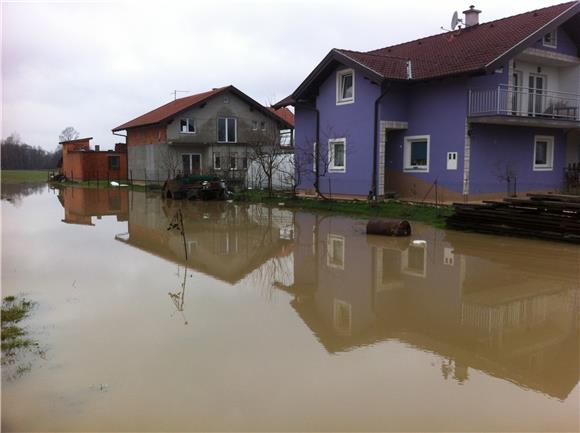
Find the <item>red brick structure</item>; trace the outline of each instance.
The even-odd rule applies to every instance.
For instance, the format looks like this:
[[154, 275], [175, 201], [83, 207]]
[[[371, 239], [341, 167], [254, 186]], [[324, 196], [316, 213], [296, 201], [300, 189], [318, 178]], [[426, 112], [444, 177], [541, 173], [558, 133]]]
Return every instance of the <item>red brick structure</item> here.
[[93, 150], [90, 149], [90, 141], [93, 137], [88, 137], [69, 141], [61, 142], [63, 149], [61, 172], [70, 180], [78, 181], [97, 180], [128, 180], [127, 159], [127, 145], [122, 143], [116, 143], [115, 150], [101, 151], [97, 147]]

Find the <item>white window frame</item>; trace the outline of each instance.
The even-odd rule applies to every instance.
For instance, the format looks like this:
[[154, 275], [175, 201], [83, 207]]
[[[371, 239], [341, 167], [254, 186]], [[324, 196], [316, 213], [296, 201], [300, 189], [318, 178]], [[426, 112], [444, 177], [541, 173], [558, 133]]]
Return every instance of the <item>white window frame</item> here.
[[[238, 170], [238, 163], [237, 152], [230, 152], [229, 157], [229, 166], [230, 170]], [[232, 159], [234, 163], [232, 166]]]
[[[557, 30], [555, 30], [546, 34], [542, 37], [542, 43], [544, 47], [555, 48], [557, 48]], [[547, 35], [552, 35], [552, 42], [546, 42], [545, 38], [546, 38]]]
[[[221, 153], [219, 152], [213, 152], [213, 169], [216, 170], [222, 170], [222, 164]], [[218, 168], [216, 165], [216, 158], [220, 157], [220, 165]]]
[[[201, 153], [191, 152], [183, 152], [185, 153], [181, 153], [181, 160], [183, 165], [183, 155], [189, 155], [190, 157], [189, 162], [190, 160], [190, 164], [189, 171], [191, 174], [192, 164], [192, 160], [191, 156], [196, 155], [200, 156], [199, 157], [200, 163], [200, 173], [204, 172], [203, 171], [203, 158]], [[183, 171], [185, 172], [185, 167], [183, 167]]]
[[312, 165], [312, 170], [315, 174], [317, 170], [317, 163], [316, 165], [317, 155], [317, 142], [313, 142], [313, 148], [312, 161], [313, 167]]
[[[346, 138], [337, 138], [329, 139], [328, 144], [328, 154], [329, 162], [328, 160], [329, 166], [328, 171], [334, 173], [346, 173], [346, 154], [347, 156], [346, 147]], [[334, 144], [337, 144], [342, 142], [344, 151], [344, 166], [334, 166]]]
[[[404, 137], [403, 166], [403, 172], [425, 173], [429, 173], [430, 163], [430, 135], [419, 135], [415, 136], [408, 136]], [[427, 159], [426, 166], [411, 166], [411, 147], [413, 142], [418, 142], [421, 141], [427, 141]]]
[[[197, 132], [195, 119], [191, 118], [182, 118], [180, 119], [179, 132], [181, 134], [194, 134]], [[186, 121], [186, 127], [187, 131], [182, 131], [181, 127], [181, 123], [182, 121]], [[189, 131], [189, 127], [191, 123], [193, 126], [193, 132]]]
[[[218, 117], [217, 122], [217, 129], [216, 133], [217, 137], [217, 142], [220, 143], [237, 143], [237, 118], [233, 117]], [[219, 138], [219, 122], [221, 119], [225, 119], [225, 126], [226, 124], [225, 133], [225, 141], [220, 141]], [[228, 120], [233, 118], [234, 122], [234, 134], [235, 136], [233, 141], [228, 141], [229, 138], [228, 133]]]
[[[407, 275], [419, 277], [426, 278], [427, 274], [427, 242], [424, 240], [415, 240], [410, 243], [408, 248], [401, 252], [401, 272]], [[422, 249], [423, 257], [423, 265], [422, 269], [414, 269], [409, 267], [409, 251], [411, 248], [418, 249]]]
[[[336, 105], [342, 105], [351, 104], [355, 102], [355, 71], [352, 69], [344, 69], [336, 72]], [[352, 97], [344, 99], [342, 97], [342, 85], [343, 81], [342, 78], [347, 75], [352, 75]]]
[[[554, 167], [554, 136], [549, 136], [537, 135], [534, 136], [533, 159], [533, 171], [553, 171]], [[536, 164], [536, 157], [537, 143], [540, 141], [545, 141], [547, 144], [547, 150], [546, 148], [547, 156], [547, 164]]]
[[[327, 243], [327, 267], [344, 270], [345, 264], [345, 252], [346, 248], [345, 243], [345, 237], [340, 235], [332, 234], [328, 234]], [[334, 242], [341, 242], [342, 246], [340, 254], [340, 263], [336, 263], [332, 254], [334, 250], [332, 246]]]

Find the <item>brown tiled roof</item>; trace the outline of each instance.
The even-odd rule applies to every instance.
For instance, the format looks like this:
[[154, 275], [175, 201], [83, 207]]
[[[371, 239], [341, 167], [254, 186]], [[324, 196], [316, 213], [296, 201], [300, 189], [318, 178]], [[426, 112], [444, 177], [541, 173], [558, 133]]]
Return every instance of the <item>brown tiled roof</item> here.
[[574, 7], [578, 8], [579, 2], [572, 1], [469, 27], [424, 38], [401, 44], [365, 52], [338, 49], [337, 51], [385, 77], [392, 79], [407, 79], [407, 60], [411, 60], [412, 78], [418, 80], [479, 70], [485, 68], [501, 56], [565, 12]]
[[279, 117], [287, 123], [293, 126], [294, 128], [294, 114], [286, 107], [279, 108], [277, 109], [273, 107], [269, 107], [268, 109]]
[[[324, 77], [334, 69], [337, 63], [344, 64], [354, 68], [361, 67], [371, 80], [379, 82], [385, 80], [424, 80], [466, 73], [489, 72], [502, 65], [505, 60], [531, 45], [544, 34], [569, 20], [567, 29], [577, 42], [580, 38], [579, 21], [580, 1], [572, 1], [505, 18], [444, 33], [401, 44], [365, 52], [342, 49], [333, 49], [328, 54], [291, 95], [276, 103], [273, 107], [279, 107], [296, 104], [312, 88], [316, 88]], [[408, 76], [408, 61], [412, 76]]]
[[114, 131], [118, 131], [140, 126], [155, 124], [167, 119], [172, 116], [192, 106], [202, 102], [211, 97], [229, 88], [230, 86], [218, 88], [209, 91], [177, 99], [159, 107], [117, 127], [112, 130]]

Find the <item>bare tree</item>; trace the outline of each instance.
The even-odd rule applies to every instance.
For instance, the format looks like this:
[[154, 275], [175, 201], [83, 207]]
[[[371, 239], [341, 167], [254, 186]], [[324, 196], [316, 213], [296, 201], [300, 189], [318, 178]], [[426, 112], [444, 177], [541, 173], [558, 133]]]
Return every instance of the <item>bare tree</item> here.
[[167, 172], [168, 179], [175, 176], [181, 166], [181, 161], [178, 154], [174, 152], [167, 148], [163, 148], [165, 149], [160, 150], [159, 156], [160, 160], [160, 168]]
[[248, 159], [250, 163], [254, 163], [264, 175], [267, 181], [268, 196], [271, 197], [273, 190], [273, 177], [283, 162], [283, 156], [288, 152], [280, 146], [278, 130], [273, 133], [263, 133], [254, 141], [249, 144], [250, 150], [248, 154]]
[[63, 142], [68, 141], [75, 140], [79, 138], [79, 133], [74, 127], [70, 126], [69, 126], [62, 130], [62, 131], [60, 135], [59, 136], [59, 142]]

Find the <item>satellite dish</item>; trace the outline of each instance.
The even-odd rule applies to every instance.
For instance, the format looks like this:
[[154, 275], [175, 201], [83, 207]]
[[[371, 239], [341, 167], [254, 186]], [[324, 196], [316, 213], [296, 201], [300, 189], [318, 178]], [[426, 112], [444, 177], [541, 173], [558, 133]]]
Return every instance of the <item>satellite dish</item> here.
[[456, 10], [453, 14], [451, 21], [451, 28], [452, 30], [456, 28], [456, 27], [460, 21], [458, 17], [458, 13]]

